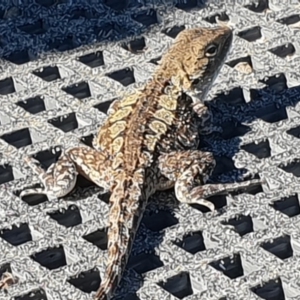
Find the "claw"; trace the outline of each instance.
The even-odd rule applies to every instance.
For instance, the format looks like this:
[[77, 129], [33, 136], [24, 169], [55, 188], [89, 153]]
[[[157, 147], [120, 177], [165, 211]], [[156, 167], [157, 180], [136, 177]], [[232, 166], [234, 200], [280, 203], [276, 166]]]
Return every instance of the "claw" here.
[[2, 275], [0, 282], [0, 290], [2, 289], [7, 291], [8, 288], [14, 284], [18, 282], [18, 281], [17, 277], [14, 277], [11, 273], [7, 272], [4, 272]]

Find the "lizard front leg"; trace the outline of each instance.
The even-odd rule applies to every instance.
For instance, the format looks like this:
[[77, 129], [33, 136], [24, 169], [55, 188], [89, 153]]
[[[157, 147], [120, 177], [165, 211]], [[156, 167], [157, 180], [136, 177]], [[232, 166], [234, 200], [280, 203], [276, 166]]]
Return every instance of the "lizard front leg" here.
[[213, 126], [213, 115], [212, 113], [204, 103], [200, 102], [195, 102], [197, 103], [193, 105], [193, 110], [195, 111], [198, 116], [198, 120], [199, 124], [198, 132], [202, 135], [206, 135], [210, 134], [214, 132], [222, 132], [222, 129], [219, 127]]
[[63, 152], [57, 162], [53, 164], [45, 171], [38, 165], [37, 161], [30, 157], [24, 158], [26, 162], [38, 176], [44, 186], [44, 189], [40, 188], [30, 189], [25, 190], [20, 193], [20, 198], [27, 195], [40, 193], [54, 196], [58, 198], [63, 197], [72, 191], [76, 184], [77, 174], [80, 174], [97, 185], [107, 190], [109, 189], [108, 160], [106, 155], [91, 148], [85, 147], [75, 147]]
[[168, 154], [161, 155], [159, 158], [159, 167], [161, 174], [166, 177], [172, 182], [174, 182], [175, 193], [178, 200], [183, 203], [194, 204], [199, 204], [204, 206], [213, 211], [215, 210], [214, 204], [204, 199], [212, 196], [222, 194], [239, 189], [261, 184], [262, 180], [255, 179], [243, 182], [231, 183], [210, 184], [206, 184], [207, 181], [216, 164], [211, 152], [203, 152], [195, 150], [189, 150], [187, 151], [175, 152], [175, 151]]

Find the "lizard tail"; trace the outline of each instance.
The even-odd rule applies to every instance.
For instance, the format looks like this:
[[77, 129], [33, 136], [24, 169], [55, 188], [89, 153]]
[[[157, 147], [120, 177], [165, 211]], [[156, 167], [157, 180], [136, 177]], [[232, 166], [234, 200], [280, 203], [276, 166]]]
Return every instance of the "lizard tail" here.
[[141, 186], [132, 180], [128, 179], [123, 179], [114, 187], [110, 199], [110, 204], [108, 236], [108, 254], [106, 271], [100, 287], [96, 293], [95, 300], [110, 300], [119, 284], [126, 266], [135, 236], [146, 205], [146, 200], [141, 191]]

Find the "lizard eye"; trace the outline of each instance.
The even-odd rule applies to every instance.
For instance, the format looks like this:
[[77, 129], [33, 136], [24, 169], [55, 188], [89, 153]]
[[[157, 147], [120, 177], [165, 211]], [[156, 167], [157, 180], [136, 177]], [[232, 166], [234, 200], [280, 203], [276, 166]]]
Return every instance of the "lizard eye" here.
[[217, 53], [218, 49], [217, 45], [213, 44], [212, 44], [208, 46], [205, 53], [206, 57], [214, 57]]

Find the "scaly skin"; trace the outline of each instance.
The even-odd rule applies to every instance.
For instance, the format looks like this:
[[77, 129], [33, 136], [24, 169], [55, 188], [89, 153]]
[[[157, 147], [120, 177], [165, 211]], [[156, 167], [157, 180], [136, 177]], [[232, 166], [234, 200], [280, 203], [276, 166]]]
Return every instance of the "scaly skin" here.
[[199, 133], [204, 134], [211, 132], [211, 117], [203, 102], [209, 89], [223, 64], [232, 42], [232, 31], [226, 27], [211, 29], [200, 28], [181, 31], [173, 45], [163, 58], [151, 81], [141, 90], [113, 103], [109, 110], [109, 115], [94, 141], [95, 150], [88, 147], [79, 147], [67, 149], [57, 163], [44, 172], [30, 159], [26, 160], [39, 176], [46, 189], [22, 191], [21, 196], [39, 192], [62, 197], [71, 191], [75, 185], [77, 172], [98, 185], [111, 191], [108, 233], [108, 256], [106, 273], [101, 286], [94, 297], [99, 300], [110, 300], [120, 281], [130, 253], [133, 242], [149, 197], [156, 191], [174, 187], [177, 199], [182, 202], [202, 204], [214, 211], [214, 204], [204, 199], [210, 196], [261, 183], [259, 179], [240, 183], [218, 184], [205, 184], [215, 165], [214, 159], [211, 153], [198, 151]]

